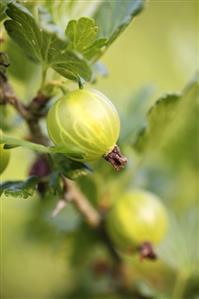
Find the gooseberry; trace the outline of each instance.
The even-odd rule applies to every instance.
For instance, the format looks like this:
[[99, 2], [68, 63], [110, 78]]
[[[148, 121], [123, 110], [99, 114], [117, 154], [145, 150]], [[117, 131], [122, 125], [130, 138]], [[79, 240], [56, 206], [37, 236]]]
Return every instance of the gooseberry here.
[[67, 154], [69, 158], [79, 161], [94, 161], [102, 157], [109, 161], [117, 169], [121, 168], [127, 162], [126, 158], [122, 156], [116, 144], [120, 130], [120, 121], [118, 113], [116, 109], [109, 99], [99, 91], [92, 89], [79, 89], [68, 94], [57, 101], [50, 109], [47, 118], [47, 126], [50, 138], [55, 145], [59, 147]]
[[5, 149], [4, 148], [4, 144], [0, 144], [0, 174], [5, 170], [9, 162], [10, 156], [10, 151]]
[[152, 250], [152, 245], [159, 243], [165, 235], [167, 229], [168, 223], [166, 209], [157, 196], [149, 192], [141, 190], [131, 190], [123, 195], [118, 199], [110, 210], [107, 215], [107, 229], [110, 236], [113, 241], [118, 248], [128, 251], [132, 251], [135, 249], [140, 249], [148, 257], [154, 257]]

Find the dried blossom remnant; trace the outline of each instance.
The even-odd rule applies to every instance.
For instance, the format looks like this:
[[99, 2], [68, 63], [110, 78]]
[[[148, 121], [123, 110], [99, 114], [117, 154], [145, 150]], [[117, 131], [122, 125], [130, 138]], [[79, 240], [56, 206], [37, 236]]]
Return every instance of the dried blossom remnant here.
[[41, 179], [38, 184], [37, 189], [40, 194], [41, 195], [42, 195], [46, 192], [47, 188], [47, 182], [44, 178], [48, 176], [51, 172], [50, 166], [49, 163], [47, 156], [43, 155], [39, 155], [31, 167], [29, 174], [31, 176], [36, 176], [41, 178]]
[[156, 260], [157, 258], [157, 256], [155, 252], [154, 251], [153, 247], [151, 243], [146, 241], [147, 242], [142, 243], [142, 245], [138, 248], [138, 252], [139, 250], [141, 260], [146, 259], [152, 260]]
[[116, 144], [112, 151], [105, 156], [104, 155], [105, 160], [109, 162], [113, 167], [116, 171], [118, 171], [123, 168], [124, 168], [124, 167], [127, 162], [127, 158], [124, 156], [122, 154], [118, 146]]
[[51, 172], [51, 171], [49, 163], [47, 156], [43, 155], [41, 155], [37, 157], [35, 161], [31, 167], [30, 172], [29, 170], [29, 175], [34, 176], [32, 175], [41, 177], [48, 176]]

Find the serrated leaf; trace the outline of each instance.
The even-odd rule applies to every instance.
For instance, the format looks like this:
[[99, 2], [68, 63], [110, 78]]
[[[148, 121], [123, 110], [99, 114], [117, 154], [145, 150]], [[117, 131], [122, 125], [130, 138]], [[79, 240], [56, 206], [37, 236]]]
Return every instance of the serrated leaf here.
[[147, 147], [151, 146], [155, 147], [160, 145], [164, 139], [164, 135], [166, 131], [173, 121], [175, 121], [176, 111], [180, 99], [180, 95], [175, 94], [171, 94], [163, 97], [158, 100], [155, 104], [149, 111], [147, 115], [147, 121], [148, 125], [140, 131], [135, 142], [134, 147], [137, 151], [141, 152], [145, 150]]
[[[189, 84], [182, 94], [170, 94], [165, 96], [157, 101], [154, 105], [149, 111], [147, 117], [147, 124], [146, 128], [142, 129], [138, 135], [136, 140], [134, 144], [134, 148], [139, 152], [143, 152], [148, 149], [155, 148], [163, 147], [170, 142], [175, 142], [176, 137], [179, 143], [179, 134], [183, 136], [189, 134], [187, 125], [186, 121], [188, 118], [190, 123], [194, 121], [194, 127], [197, 122], [197, 117], [195, 113], [199, 108], [198, 102], [199, 96], [199, 80], [197, 79], [190, 84]], [[180, 132], [182, 127], [184, 132]]]
[[96, 25], [94, 20], [90, 18], [83, 17], [78, 20], [71, 20], [68, 24], [66, 30], [66, 36], [69, 38], [71, 45], [72, 48], [77, 50], [77, 51], [81, 52], [91, 45], [95, 39], [97, 34], [98, 28]]
[[96, 24], [94, 20], [90, 18], [83, 17], [78, 20], [71, 20], [68, 24], [65, 32], [67, 37], [69, 41], [69, 48], [77, 51], [80, 53], [85, 57], [90, 60], [91, 59], [102, 50], [100, 49], [102, 48], [106, 45], [107, 39], [97, 39], [98, 26], [96, 26]]
[[41, 63], [44, 68], [52, 67], [56, 71], [66, 78], [73, 80], [79, 80], [79, 77], [81, 77], [88, 81], [91, 76], [91, 72], [90, 68], [85, 60], [74, 52], [67, 50], [67, 41], [60, 38], [56, 33], [45, 30], [40, 26], [36, 22], [33, 16], [26, 8], [19, 4], [15, 3], [16, 4], [9, 4], [6, 11], [7, 15], [12, 19], [10, 20], [6, 20], [4, 24], [7, 31], [10, 37], [21, 47], [24, 52], [26, 56], [36, 63]]
[[116, 1], [108, 0], [102, 2], [98, 8], [94, 16], [96, 22], [99, 27], [99, 32], [98, 36], [101, 38], [108, 38], [108, 45], [110, 45], [120, 34], [128, 25], [131, 21], [143, 8], [144, 0], [118, 0]]
[[76, 161], [71, 160], [66, 157], [66, 155], [62, 154], [54, 154], [52, 157], [55, 169], [60, 173], [65, 176], [71, 179], [75, 179], [83, 175], [87, 175], [89, 171], [91, 171], [90, 167], [87, 164]]
[[0, 196], [3, 195], [7, 197], [11, 197], [9, 196], [23, 198], [25, 199], [33, 195], [36, 189], [36, 187], [38, 182], [38, 178], [34, 176], [33, 177], [29, 177], [26, 181], [8, 181], [1, 184], [0, 185]]

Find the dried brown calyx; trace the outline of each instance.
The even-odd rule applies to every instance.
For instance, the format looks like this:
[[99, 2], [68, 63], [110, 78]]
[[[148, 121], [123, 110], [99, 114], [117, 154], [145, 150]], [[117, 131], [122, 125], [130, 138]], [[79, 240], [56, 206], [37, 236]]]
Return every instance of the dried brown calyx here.
[[116, 145], [115, 145], [112, 151], [106, 155], [105, 154], [104, 159], [110, 163], [116, 171], [118, 171], [123, 168], [124, 168], [124, 167], [127, 162], [127, 158], [124, 156], [122, 154], [118, 146]]
[[147, 242], [142, 243], [140, 247], [138, 248], [138, 252], [139, 250], [141, 260], [146, 259], [152, 260], [156, 260], [157, 258], [157, 256], [151, 243], [146, 241]]

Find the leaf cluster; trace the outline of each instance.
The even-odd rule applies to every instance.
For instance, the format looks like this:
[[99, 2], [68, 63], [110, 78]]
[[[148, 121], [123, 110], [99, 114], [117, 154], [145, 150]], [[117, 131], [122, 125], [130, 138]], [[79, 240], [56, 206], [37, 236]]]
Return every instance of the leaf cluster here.
[[[21, 4], [13, 2], [3, 5], [2, 13], [6, 12], [9, 19], [4, 22], [5, 28], [11, 39], [15, 41], [29, 59], [35, 63], [41, 64], [44, 71], [51, 68], [65, 78], [76, 81], [91, 81], [93, 77], [92, 70], [92, 66], [105, 50], [125, 28], [136, 14], [143, 8], [143, 0], [136, 0], [132, 1], [124, 1], [122, 13], [117, 9], [121, 5], [120, 1], [115, 2], [111, 1], [103, 2], [98, 8], [92, 18], [82, 17], [77, 20], [70, 20], [65, 28], [59, 28], [53, 21], [51, 16], [45, 6], [39, 9], [40, 20], [36, 20], [34, 16], [26, 7]], [[101, 22], [105, 10], [108, 14], [107, 16], [109, 19], [108, 23]], [[109, 26], [111, 20], [111, 28]]]

